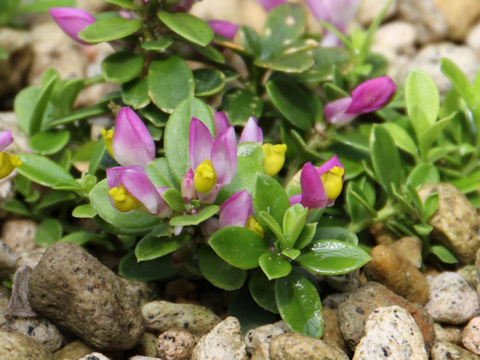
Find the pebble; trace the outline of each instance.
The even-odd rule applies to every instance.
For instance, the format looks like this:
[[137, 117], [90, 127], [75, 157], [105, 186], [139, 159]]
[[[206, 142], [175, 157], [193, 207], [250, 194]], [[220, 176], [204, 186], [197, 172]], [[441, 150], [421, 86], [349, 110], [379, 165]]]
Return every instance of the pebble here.
[[[382, 1], [374, 0], [363, 0], [360, 4], [359, 8], [356, 15], [356, 19], [364, 26], [367, 27], [374, 21], [385, 6], [388, 0], [380, 0]], [[398, 8], [398, 1], [394, 0], [392, 4], [388, 9], [383, 19], [384, 21], [393, 17], [396, 15]]]
[[202, 337], [194, 348], [192, 355], [191, 360], [222, 360], [226, 359], [233, 360], [246, 360], [247, 358], [246, 348], [242, 338], [241, 330], [239, 321], [234, 317], [228, 317], [218, 324], [207, 334]]
[[427, 360], [428, 358], [425, 348], [422, 334], [411, 315], [404, 309], [398, 306], [393, 306], [389, 307], [382, 307], [375, 310], [369, 315], [365, 327], [365, 335], [360, 341], [355, 350], [353, 360], [389, 359], [402, 360]]
[[462, 329], [454, 326], [443, 325], [436, 323], [434, 325], [435, 337], [435, 341], [439, 341], [448, 342], [461, 345], [462, 340]]
[[278, 336], [270, 342], [270, 360], [303, 360], [307, 359], [312, 360], [349, 360], [346, 354], [335, 346], [330, 345], [319, 339], [296, 333], [289, 333]]
[[33, 339], [22, 334], [21, 334], [0, 329], [0, 360], [53, 360], [52, 353], [42, 345]]
[[20, 254], [17, 261], [15, 265], [15, 270], [18, 270], [20, 267], [27, 266], [33, 269], [37, 266], [41, 258], [45, 252], [47, 248], [38, 248], [31, 250]]
[[396, 54], [412, 55], [415, 50], [415, 45], [417, 38], [417, 30], [412, 24], [404, 21], [394, 21], [381, 25], [375, 33], [373, 45], [374, 49], [378, 47], [391, 49]]
[[28, 299], [29, 285], [29, 281], [32, 271], [30, 267], [25, 266], [17, 270], [14, 275], [12, 287], [12, 292], [9, 301], [8, 307], [5, 315], [7, 318], [16, 317], [35, 318], [39, 316], [38, 315], [31, 306], [31, 305]]
[[156, 299], [159, 297], [159, 290], [157, 286], [153, 283], [137, 281], [127, 279], [119, 277], [123, 281], [126, 288], [126, 292], [133, 294], [135, 294], [137, 301], [138, 306], [141, 308], [143, 305]]
[[54, 353], [53, 356], [54, 360], [76, 360], [80, 358], [93, 352], [93, 349], [82, 342], [77, 340], [68, 344], [61, 349]]
[[5, 316], [4, 316], [7, 309], [10, 296], [10, 291], [6, 288], [1, 285], [0, 286], [0, 328], [1, 328], [5, 325], [6, 321]]
[[91, 352], [93, 353], [88, 354], [83, 357], [77, 360], [110, 360], [108, 357], [100, 353], [96, 352]]
[[476, 266], [474, 265], [465, 265], [461, 267], [455, 271], [466, 281], [473, 289], [477, 289], [478, 283], [476, 272]]
[[323, 308], [322, 312], [324, 323], [324, 331], [321, 339], [327, 344], [336, 346], [342, 350], [347, 352], [347, 347], [344, 340], [341, 332], [339, 323], [337, 313], [336, 311], [328, 308]]
[[270, 343], [266, 344], [262, 344], [258, 347], [256, 348], [255, 352], [251, 355], [250, 360], [271, 360], [270, 355]]
[[370, 255], [372, 260], [364, 266], [364, 271], [368, 278], [384, 285], [397, 294], [404, 297], [411, 302], [423, 304], [427, 301], [429, 293], [428, 283], [424, 275], [408, 260], [404, 257], [397, 254], [394, 250], [383, 245], [378, 245], [371, 250]]
[[0, 240], [0, 279], [9, 279], [10, 274], [12, 273], [16, 262], [19, 256], [11, 250], [4, 242]]
[[37, 226], [36, 222], [30, 219], [8, 219], [3, 223], [2, 230], [2, 238], [6, 245], [14, 252], [19, 255], [25, 252], [27, 252], [36, 248], [35, 237]]
[[35, 310], [40, 314], [51, 319], [59, 325], [68, 329], [89, 345], [101, 350], [124, 350], [132, 348], [139, 340], [143, 334], [143, 321], [135, 295], [128, 293], [123, 281], [109, 269], [102, 265], [99, 261], [77, 245], [67, 242], [58, 242], [49, 247], [30, 277], [30, 286], [29, 300]]
[[453, 324], [461, 324], [469, 320], [479, 312], [479, 300], [476, 293], [461, 276], [453, 272], [444, 272], [438, 275], [433, 275], [427, 276], [430, 287], [430, 294], [429, 299], [425, 306], [425, 308], [435, 321], [442, 323]]
[[432, 0], [434, 2], [445, 18], [448, 24], [448, 37], [456, 41], [463, 41], [471, 28], [473, 26], [480, 16], [480, 2], [476, 0], [457, 0], [453, 1], [449, 0]]
[[339, 275], [325, 276], [326, 281], [330, 287], [338, 291], [343, 292], [348, 292], [357, 289], [360, 285], [360, 270], [356, 270], [345, 274]]
[[250, 329], [245, 335], [246, 352], [251, 356], [261, 344], [268, 344], [276, 337], [283, 334], [291, 332], [291, 331], [287, 324], [283, 321], [279, 321], [271, 324], [264, 325], [256, 328]]
[[172, 329], [160, 334], [156, 340], [156, 347], [158, 355], [161, 359], [166, 360], [189, 360], [192, 354], [194, 348], [196, 344], [195, 336], [187, 331], [182, 330], [178, 330]]
[[145, 332], [140, 341], [134, 349], [135, 353], [145, 356], [156, 357], [158, 356], [156, 345], [157, 340], [157, 336], [153, 334]]
[[422, 241], [417, 237], [411, 236], [401, 238], [393, 243], [390, 247], [396, 254], [403, 257], [411, 262], [416, 268], [420, 268], [422, 264]]
[[477, 52], [477, 56], [480, 51], [480, 22], [476, 24], [476, 25], [472, 27], [469, 33], [466, 38], [465, 43], [467, 45], [471, 48]]
[[368, 230], [374, 239], [376, 243], [380, 245], [380, 244], [388, 246], [389, 245], [393, 244], [395, 240], [394, 236], [390, 230], [382, 223], [375, 223], [371, 225], [370, 225]]
[[480, 360], [480, 357], [470, 352], [455, 344], [449, 342], [439, 341], [434, 344], [434, 345], [431, 351], [431, 359], [434, 360]]
[[465, 348], [478, 355], [480, 355], [480, 317], [473, 317], [463, 329], [462, 340], [463, 345]]
[[193, 304], [180, 304], [163, 301], [153, 301], [142, 306], [142, 314], [144, 319], [146, 330], [154, 332], [163, 332], [172, 329], [180, 329], [187, 330], [197, 336], [201, 336], [207, 333], [216, 325], [220, 322], [220, 318], [214, 313], [204, 306]]

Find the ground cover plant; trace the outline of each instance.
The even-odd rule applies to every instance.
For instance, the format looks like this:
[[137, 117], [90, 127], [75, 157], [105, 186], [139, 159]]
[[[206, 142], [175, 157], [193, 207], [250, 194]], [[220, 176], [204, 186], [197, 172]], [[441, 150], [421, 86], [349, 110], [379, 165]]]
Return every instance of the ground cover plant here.
[[[1, 151], [0, 178], [13, 178], [19, 195], [3, 204], [6, 210], [41, 220], [37, 235], [45, 247], [59, 240], [97, 246], [124, 254], [118, 273], [128, 278], [145, 281], [166, 279], [184, 273], [200, 276], [223, 290], [245, 290], [260, 307], [277, 314], [295, 331], [319, 338], [323, 330], [321, 302], [316, 286], [319, 276], [338, 276], [358, 269], [370, 261], [366, 228], [381, 221], [396, 234], [418, 235], [423, 241], [423, 259], [452, 264], [458, 261], [447, 247], [431, 242], [429, 219], [436, 211], [439, 199], [435, 192], [422, 201], [416, 191], [427, 183], [450, 182], [466, 194], [478, 209], [480, 203], [478, 194], [480, 134], [480, 75], [472, 84], [453, 62], [444, 59], [442, 69], [454, 87], [442, 100], [430, 76], [414, 70], [401, 85], [384, 76], [386, 60], [370, 52], [373, 35], [389, 5], [367, 30], [355, 29], [349, 37], [343, 33], [357, 1], [288, 3], [284, 1], [262, 1], [269, 13], [261, 34], [248, 27], [219, 20], [204, 21], [188, 13], [193, 1], [162, 1], [106, 0], [118, 10], [94, 15], [75, 8], [50, 8], [50, 14], [71, 38], [86, 45], [108, 41], [116, 51], [102, 62], [102, 76], [88, 79], [61, 79], [55, 68], [45, 72], [41, 87], [27, 87], [18, 94], [14, 105], [20, 126], [30, 137], [31, 153], [11, 155]], [[94, 106], [73, 109], [74, 102], [81, 89], [101, 82], [119, 83], [119, 90], [99, 100]], [[88, 118], [109, 113], [114, 120], [98, 139], [90, 139]], [[306, 25], [308, 10], [324, 25], [323, 34], [308, 33]], [[14, 140], [9, 132], [1, 133], [0, 150], [4, 149]], [[75, 161], [89, 164], [83, 173], [72, 165]], [[87, 220], [96, 224], [87, 231], [81, 223]]]

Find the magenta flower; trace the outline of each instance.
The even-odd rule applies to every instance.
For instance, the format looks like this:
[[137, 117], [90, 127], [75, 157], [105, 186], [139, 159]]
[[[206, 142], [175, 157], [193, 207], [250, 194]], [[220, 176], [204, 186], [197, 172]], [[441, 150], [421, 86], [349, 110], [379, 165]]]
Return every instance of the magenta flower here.
[[219, 219], [219, 228], [230, 226], [245, 226], [247, 223], [249, 215], [253, 212], [252, 207], [252, 198], [248, 191], [244, 190], [234, 194], [230, 197], [220, 206]]
[[231, 40], [234, 38], [237, 31], [240, 25], [226, 21], [220, 20], [209, 20], [208, 23], [214, 32], [215, 33]]
[[142, 166], [121, 166], [119, 167], [110, 168], [106, 170], [110, 199], [113, 206], [120, 211], [124, 212], [128, 212], [135, 209], [140, 210], [145, 209], [150, 213], [159, 217], [169, 217], [173, 212], [163, 199], [161, 195], [167, 188], [156, 188], [148, 177], [146, 172]]
[[55, 8], [50, 8], [49, 12], [57, 24], [61, 27], [64, 32], [74, 40], [82, 44], [88, 44], [82, 40], [78, 38], [78, 34], [86, 27], [91, 24], [95, 22], [96, 20], [91, 14], [83, 10], [75, 8], [65, 7], [53, 7]]
[[329, 122], [336, 125], [341, 125], [349, 123], [358, 115], [376, 111], [385, 106], [390, 100], [396, 92], [396, 86], [390, 77], [383, 76], [365, 81], [354, 89], [351, 97], [341, 98], [337, 100], [327, 103], [324, 108], [324, 117]]
[[270, 11], [274, 8], [288, 1], [286, 0], [257, 0], [257, 2], [265, 8], [265, 10], [269, 12]]
[[[137, 116], [135, 112], [128, 107], [122, 107], [117, 114], [115, 122], [115, 129], [111, 139], [113, 156], [118, 163], [125, 166], [134, 165], [138, 165], [144, 167], [155, 158], [155, 146], [154, 141], [142, 120]], [[108, 148], [108, 140], [107, 145]]]
[[183, 197], [185, 202], [188, 203], [190, 202], [198, 196], [197, 192], [195, 188], [194, 181], [194, 173], [193, 169], [188, 169], [182, 181], [181, 186], [181, 193]]
[[225, 185], [229, 184], [235, 175], [237, 167], [237, 145], [234, 128], [231, 126], [225, 127], [225, 118], [220, 114], [216, 114], [215, 119], [217, 130], [217, 136], [214, 138], [207, 127], [198, 118], [192, 118], [189, 131], [189, 157], [192, 168], [194, 172], [194, 186], [201, 200], [209, 204], [214, 201], [220, 189]]
[[9, 130], [6, 131], [0, 132], [0, 179], [3, 179], [10, 175], [14, 171], [16, 167], [21, 166], [22, 162], [17, 155], [9, 154], [2, 151], [7, 148], [13, 141], [12, 132]]
[[263, 142], [263, 133], [262, 129], [258, 126], [258, 121], [254, 117], [250, 117], [247, 122], [240, 136], [239, 142], [241, 143], [248, 142], [260, 143], [261, 145]]
[[13, 141], [12, 133], [11, 130], [7, 130], [7, 131], [0, 132], [0, 151], [2, 151], [8, 147]]
[[321, 166], [317, 168], [309, 162], [304, 164], [300, 174], [300, 179], [301, 193], [290, 197], [291, 204], [299, 203], [305, 207], [319, 209], [334, 205], [336, 199], [340, 194], [343, 188], [344, 176], [344, 168], [336, 155]]

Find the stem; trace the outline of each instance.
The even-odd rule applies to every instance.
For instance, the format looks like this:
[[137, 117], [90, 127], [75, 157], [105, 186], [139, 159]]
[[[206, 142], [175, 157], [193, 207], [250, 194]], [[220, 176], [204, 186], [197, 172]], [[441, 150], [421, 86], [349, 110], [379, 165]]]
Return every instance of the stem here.
[[87, 87], [102, 83], [106, 82], [103, 76], [104, 75], [97, 75], [97, 76], [90, 78], [84, 80], [84, 86]]

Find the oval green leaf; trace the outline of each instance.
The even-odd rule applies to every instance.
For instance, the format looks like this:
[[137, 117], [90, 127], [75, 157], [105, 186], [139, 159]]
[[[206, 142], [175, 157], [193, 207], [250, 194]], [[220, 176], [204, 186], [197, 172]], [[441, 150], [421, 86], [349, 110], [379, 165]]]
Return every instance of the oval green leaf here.
[[261, 255], [259, 259], [259, 264], [261, 268], [269, 280], [280, 278], [286, 276], [290, 273], [292, 269], [292, 265], [279, 254], [268, 252]]
[[47, 218], [42, 221], [39, 225], [36, 231], [35, 236], [35, 242], [38, 246], [43, 247], [47, 247], [51, 245], [60, 239], [63, 231], [62, 224], [56, 219], [51, 218]]
[[136, 79], [121, 85], [122, 99], [125, 104], [137, 109], [143, 108], [150, 104], [151, 100], [148, 93], [148, 83], [146, 78], [139, 78], [141, 79]]
[[184, 38], [196, 44], [203, 46], [207, 46], [214, 38], [214, 33], [210, 26], [204, 21], [190, 14], [183, 12], [171, 13], [160, 11], [157, 14], [160, 20], [169, 28], [174, 32]]
[[137, 77], [142, 72], [144, 63], [144, 57], [127, 51], [119, 51], [110, 55], [104, 59], [101, 65], [101, 70], [103, 75], [106, 80], [115, 83], [122, 83], [127, 82]]
[[412, 169], [406, 180], [406, 184], [415, 188], [417, 188], [423, 185], [434, 184], [440, 182], [440, 175], [438, 170], [433, 164], [427, 163], [421, 163]]
[[169, 224], [172, 226], [189, 226], [198, 225], [204, 221], [208, 219], [217, 213], [220, 209], [220, 207], [216, 205], [210, 205], [197, 212], [196, 214], [190, 215], [183, 215], [177, 216], [171, 219]]
[[300, 52], [298, 53], [289, 53], [277, 55], [266, 60], [262, 60], [258, 59], [255, 61], [255, 65], [265, 68], [282, 72], [289, 73], [301, 73], [311, 68], [314, 64], [314, 60], [313, 56], [306, 52]]
[[154, 260], [138, 262], [133, 251], [131, 251], [121, 259], [119, 266], [119, 275], [131, 280], [142, 281], [150, 281], [166, 279], [173, 277], [178, 272], [174, 265], [170, 256], [165, 256]]
[[278, 309], [276, 304], [275, 293], [275, 281], [269, 281], [266, 277], [262, 271], [255, 271], [250, 279], [249, 284], [249, 290], [252, 297], [259, 306], [265, 309], [274, 313], [278, 313]]
[[282, 224], [285, 211], [289, 208], [290, 204], [289, 200], [283, 188], [276, 180], [269, 176], [264, 174], [257, 174], [255, 190], [255, 194], [253, 197], [253, 205], [256, 213], [259, 214], [261, 210], [269, 213], [274, 218], [278, 224]]
[[105, 42], [123, 38], [136, 32], [142, 26], [142, 21], [138, 19], [128, 19], [121, 17], [115, 17], [111, 18], [103, 18], [91, 24], [82, 30], [78, 35], [79, 38], [89, 43], [94, 43]]
[[189, 241], [190, 237], [189, 235], [185, 234], [178, 236], [166, 237], [168, 236], [156, 236], [155, 233], [149, 233], [140, 240], [135, 249], [135, 255], [138, 262], [146, 261], [156, 259], [162, 257], [175, 251]]
[[245, 125], [251, 115], [256, 118], [260, 117], [263, 111], [263, 102], [260, 97], [245, 89], [230, 89], [223, 95], [222, 102], [222, 107], [227, 114], [231, 125]]
[[195, 82], [195, 95], [200, 97], [205, 96], [210, 96], [219, 93], [224, 87], [226, 82], [226, 78], [223, 72], [215, 69], [199, 69], [193, 71]]
[[31, 149], [35, 152], [44, 155], [54, 154], [64, 148], [64, 147], [68, 142], [70, 138], [70, 132], [66, 130], [56, 132], [46, 131], [39, 132], [32, 136], [29, 143]]

